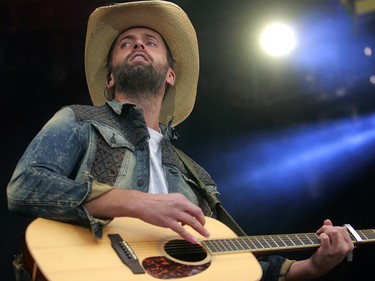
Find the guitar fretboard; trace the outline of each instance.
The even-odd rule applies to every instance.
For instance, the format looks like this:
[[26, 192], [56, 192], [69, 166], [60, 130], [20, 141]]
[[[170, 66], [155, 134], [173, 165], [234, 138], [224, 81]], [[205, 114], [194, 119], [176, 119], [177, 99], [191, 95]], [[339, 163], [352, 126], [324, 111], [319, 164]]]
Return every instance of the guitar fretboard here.
[[[280, 251], [306, 249], [319, 247], [320, 241], [318, 234], [314, 233], [300, 233], [298, 234], [265, 235], [261, 236], [250, 236], [234, 238], [205, 240], [202, 242], [211, 254], [229, 253], [236, 252], [243, 252], [248, 251], [255, 252]], [[356, 244], [370, 242], [374, 242], [375, 238], [375, 229], [369, 229], [365, 230], [358, 230], [357, 232], [363, 241], [357, 241], [352, 237], [352, 241]]]

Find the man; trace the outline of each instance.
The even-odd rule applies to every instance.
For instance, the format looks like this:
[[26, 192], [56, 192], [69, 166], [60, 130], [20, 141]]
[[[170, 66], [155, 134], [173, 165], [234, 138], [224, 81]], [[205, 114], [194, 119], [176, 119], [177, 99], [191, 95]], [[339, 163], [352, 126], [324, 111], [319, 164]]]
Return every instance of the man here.
[[[179, 124], [191, 113], [195, 100], [199, 68], [198, 47], [195, 31], [186, 14], [175, 4], [164, 1], [140, 1], [102, 7], [93, 12], [88, 23], [85, 54], [85, 65], [88, 87], [94, 106], [69, 106], [62, 109], [45, 125], [31, 143], [18, 163], [7, 189], [9, 210], [81, 225], [88, 227], [96, 237], [101, 237], [103, 228], [112, 218], [125, 216], [134, 217], [158, 226], [170, 228], [192, 244], [198, 241], [183, 225], [189, 225], [204, 237], [209, 237], [209, 231], [204, 227], [206, 215], [222, 220], [232, 227], [237, 233], [241, 231], [214, 197], [218, 188], [207, 172], [201, 167], [174, 147], [171, 142], [178, 138], [173, 127]], [[309, 260], [291, 261], [280, 256], [272, 256], [268, 262], [262, 262], [264, 280], [309, 280], [325, 274], [344, 259], [354, 248], [346, 229], [334, 226], [328, 219], [319, 230], [321, 245]]]

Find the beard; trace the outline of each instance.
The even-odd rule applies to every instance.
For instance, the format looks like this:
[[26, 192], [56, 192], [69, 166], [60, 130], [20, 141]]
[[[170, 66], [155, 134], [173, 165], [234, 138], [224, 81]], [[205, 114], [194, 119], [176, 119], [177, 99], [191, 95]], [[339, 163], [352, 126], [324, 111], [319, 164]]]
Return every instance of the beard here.
[[117, 92], [125, 93], [128, 98], [135, 100], [143, 99], [151, 97], [155, 97], [160, 94], [160, 91], [164, 84], [167, 71], [168, 71], [168, 64], [156, 66], [152, 64], [145, 65], [141, 63], [131, 64], [126, 61], [124, 63], [116, 67], [114, 67], [113, 72], [115, 84], [115, 88]]

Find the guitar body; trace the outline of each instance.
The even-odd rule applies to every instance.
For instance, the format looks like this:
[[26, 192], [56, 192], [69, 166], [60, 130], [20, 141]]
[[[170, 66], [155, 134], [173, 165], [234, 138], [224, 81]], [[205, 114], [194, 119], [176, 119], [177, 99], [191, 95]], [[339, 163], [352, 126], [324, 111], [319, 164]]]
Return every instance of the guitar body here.
[[[103, 238], [99, 240], [93, 237], [88, 229], [74, 225], [40, 218], [33, 221], [28, 227], [26, 233], [26, 244], [38, 268], [47, 280], [54, 281], [109, 281], [156, 280], [161, 279], [195, 281], [226, 280], [246, 281], [261, 280], [262, 271], [258, 261], [251, 252], [233, 253], [218, 255], [211, 255], [202, 248], [205, 254], [198, 255], [197, 260], [190, 258], [186, 260], [172, 254], [166, 250], [166, 245], [171, 241], [180, 241], [180, 237], [169, 229], [159, 227], [148, 224], [138, 219], [130, 218], [117, 218], [104, 228]], [[127, 265], [122, 262], [112, 246], [107, 234], [119, 234], [123, 240], [127, 242], [145, 270], [144, 274], [134, 274]], [[212, 233], [210, 238], [235, 237], [237, 236], [226, 226], [217, 220], [206, 218], [206, 228]], [[192, 228], [187, 227], [189, 231], [201, 239], [206, 239], [195, 232]]]

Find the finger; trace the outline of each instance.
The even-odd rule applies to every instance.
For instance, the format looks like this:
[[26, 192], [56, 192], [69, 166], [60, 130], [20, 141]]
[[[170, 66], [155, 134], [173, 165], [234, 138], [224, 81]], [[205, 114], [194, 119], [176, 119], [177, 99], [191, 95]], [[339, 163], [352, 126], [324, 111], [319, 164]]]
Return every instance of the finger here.
[[204, 228], [204, 225], [195, 217], [187, 213], [184, 213], [180, 218], [180, 220], [179, 220], [182, 224], [183, 225], [188, 225], [191, 227], [200, 234], [205, 237], [209, 237], [210, 235], [210, 234], [206, 228]]
[[341, 235], [338, 229], [333, 227], [330, 227], [323, 233], [328, 236], [330, 245], [335, 248], [339, 247], [341, 243]]
[[325, 219], [323, 223], [323, 226], [318, 229], [317, 232], [319, 234], [324, 232], [324, 230], [325, 232], [327, 228], [333, 226], [332, 222], [330, 221], [332, 220], [326, 219]]
[[180, 223], [176, 222], [170, 228], [177, 233], [184, 239], [189, 242], [193, 244], [196, 244], [198, 241], [196, 237], [195, 237], [186, 230]]
[[[187, 198], [180, 194], [173, 194], [176, 198], [175, 197], [174, 202], [178, 205], [175, 205], [174, 210], [178, 209], [185, 213], [189, 214], [190, 216], [196, 218], [203, 226], [205, 223], [205, 217], [203, 212], [201, 208], [190, 202]], [[183, 223], [184, 223], [184, 219], [179, 220]]]
[[205, 217], [203, 213], [199, 213], [198, 215], [193, 215], [194, 219], [198, 221], [202, 226], [204, 226], [206, 222]]
[[204, 228], [206, 221], [203, 211], [198, 207], [195, 205], [189, 205], [189, 209], [188, 207], [185, 212], [186, 216], [183, 217], [181, 221], [184, 224], [186, 224], [190, 226], [197, 231], [197, 232], [206, 237], [210, 236], [209, 232]]
[[321, 233], [319, 236], [320, 242], [320, 247], [325, 248], [327, 248], [330, 244], [330, 240], [329, 236], [325, 233]]
[[333, 224], [331, 220], [329, 219], [325, 219], [323, 225], [332, 226], [333, 226]]
[[205, 225], [205, 217], [203, 212], [202, 209], [195, 205], [190, 202], [188, 206], [186, 206], [185, 212], [189, 214], [189, 215], [193, 217], [201, 223], [199, 224]]
[[328, 236], [330, 244], [333, 247], [331, 248], [337, 251], [344, 253], [350, 252], [353, 249], [354, 245], [353, 243], [348, 236], [347, 232], [346, 234], [346, 229], [342, 227], [330, 227], [323, 233]]
[[353, 251], [354, 247], [354, 245], [353, 240], [352, 240], [346, 227], [339, 227], [338, 230], [339, 230], [340, 238], [343, 242], [343, 246], [346, 251], [349, 252]]
[[209, 237], [210, 235], [209, 231], [204, 227], [204, 220], [203, 225], [197, 218], [193, 217], [191, 217], [190, 220], [189, 225], [200, 234], [205, 237]]

